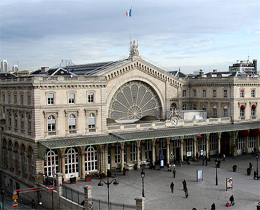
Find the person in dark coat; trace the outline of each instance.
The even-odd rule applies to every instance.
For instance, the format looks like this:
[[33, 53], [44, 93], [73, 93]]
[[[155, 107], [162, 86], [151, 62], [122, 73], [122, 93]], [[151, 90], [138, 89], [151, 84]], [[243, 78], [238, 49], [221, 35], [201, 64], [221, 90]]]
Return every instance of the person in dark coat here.
[[186, 199], [188, 196], [188, 190], [187, 186], [186, 186], [184, 191], [185, 193]]
[[231, 195], [229, 201], [230, 199], [230, 204], [232, 207], [235, 203], [234, 202], [234, 197], [235, 196]]
[[185, 192], [186, 186], [187, 185], [185, 180], [182, 182], [183, 186], [183, 189]]
[[36, 204], [34, 198], [33, 198], [31, 202], [32, 208], [32, 209], [36, 209]]
[[173, 181], [170, 185], [171, 190], [172, 194], [174, 189], [174, 185]]
[[173, 178], [175, 178], [176, 174], [176, 169], [174, 167], [173, 172]]
[[211, 210], [216, 210], [216, 207], [214, 202], [211, 206]]

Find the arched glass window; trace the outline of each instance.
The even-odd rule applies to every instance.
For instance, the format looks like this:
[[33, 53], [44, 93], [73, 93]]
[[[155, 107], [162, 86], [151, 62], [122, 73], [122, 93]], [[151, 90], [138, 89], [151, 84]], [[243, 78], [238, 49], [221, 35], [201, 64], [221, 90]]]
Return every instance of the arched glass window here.
[[55, 135], [56, 133], [56, 120], [54, 116], [52, 115], [48, 117], [48, 134], [51, 135]]
[[65, 172], [66, 178], [71, 178], [69, 177], [74, 176], [78, 177], [78, 153], [77, 148], [74, 148], [70, 147], [72, 148], [67, 148], [65, 152]]
[[57, 150], [48, 150], [46, 153], [45, 157], [44, 166], [44, 174], [47, 176], [54, 176], [54, 175], [58, 170], [58, 154]]
[[213, 106], [213, 117], [217, 117], [217, 107], [215, 106]]
[[86, 147], [85, 152], [85, 171], [87, 172], [94, 171], [98, 170], [98, 166], [97, 149], [95, 147], [89, 146], [90, 147]]
[[136, 142], [131, 142], [130, 153], [131, 157], [131, 161], [136, 161], [137, 159], [137, 153]]
[[74, 114], [70, 114], [69, 117], [69, 133], [76, 133], [76, 118]]
[[95, 115], [92, 113], [91, 112], [88, 116], [88, 124], [89, 132], [95, 132], [96, 131], [95, 124]]

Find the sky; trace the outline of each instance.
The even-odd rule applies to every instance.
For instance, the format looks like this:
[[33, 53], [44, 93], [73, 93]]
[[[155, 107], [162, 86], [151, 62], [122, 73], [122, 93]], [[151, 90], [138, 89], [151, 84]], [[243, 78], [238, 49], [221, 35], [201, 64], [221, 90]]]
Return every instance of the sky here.
[[[180, 70], [187, 74], [202, 69], [206, 72], [216, 69], [220, 71], [227, 71], [228, 67], [239, 60], [258, 59], [258, 69], [260, 69], [260, 1], [255, 0], [144, 0], [20, 0], [0, 1], [0, 60], [7, 60], [10, 67], [19, 64], [19, 70], [36, 70], [43, 66], [52, 67], [58, 64], [64, 59], [69, 59], [75, 64], [81, 64], [121, 60], [129, 57], [130, 40], [137, 40], [140, 55], [143, 59], [167, 71]], [[126, 11], [132, 8], [132, 17], [126, 17]]]

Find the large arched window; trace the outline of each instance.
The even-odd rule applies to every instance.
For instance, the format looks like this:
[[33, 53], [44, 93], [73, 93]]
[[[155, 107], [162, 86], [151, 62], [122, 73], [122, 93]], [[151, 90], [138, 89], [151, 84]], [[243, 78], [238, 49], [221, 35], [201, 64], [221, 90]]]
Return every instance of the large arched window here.
[[58, 170], [58, 154], [57, 150], [48, 150], [46, 153], [45, 157], [44, 168], [44, 174], [47, 176], [54, 176], [54, 175]]
[[52, 115], [48, 117], [48, 134], [51, 135], [56, 135], [56, 120], [54, 116]]
[[74, 114], [70, 114], [69, 117], [69, 133], [76, 133], [76, 118]]
[[88, 116], [88, 124], [89, 132], [96, 132], [95, 123], [96, 119], [95, 121], [95, 115], [92, 113], [91, 112]]
[[78, 177], [78, 153], [77, 148], [74, 148], [70, 147], [72, 148], [67, 148], [65, 152], [65, 173], [66, 178], [71, 178], [69, 177], [74, 176]]
[[87, 172], [94, 171], [98, 170], [98, 164], [97, 153], [97, 149], [95, 147], [89, 146], [90, 147], [86, 147], [85, 152], [85, 171]]

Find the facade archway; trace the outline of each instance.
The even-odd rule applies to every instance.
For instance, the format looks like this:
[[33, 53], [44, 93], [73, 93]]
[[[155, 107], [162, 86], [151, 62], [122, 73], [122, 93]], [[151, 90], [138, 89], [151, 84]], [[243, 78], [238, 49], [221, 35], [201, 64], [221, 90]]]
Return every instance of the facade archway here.
[[71, 148], [67, 148], [65, 152], [65, 177], [68, 178], [72, 177], [73, 176], [78, 177], [79, 175], [79, 171], [78, 152], [77, 148], [75, 148], [69, 147]]
[[54, 172], [57, 171], [58, 171], [58, 154], [57, 150], [53, 149], [55, 150], [47, 150], [46, 152], [44, 166], [44, 174], [47, 176], [54, 176]]
[[98, 169], [98, 159], [97, 150], [95, 146], [90, 146], [85, 148], [85, 170], [86, 172], [97, 171]]
[[116, 91], [111, 100], [109, 108], [108, 117], [114, 120], [125, 120], [140, 119], [145, 116], [153, 116], [157, 118], [162, 118], [162, 106], [159, 97], [155, 91], [151, 86], [144, 82], [134, 80], [136, 81], [130, 81], [124, 84]]

